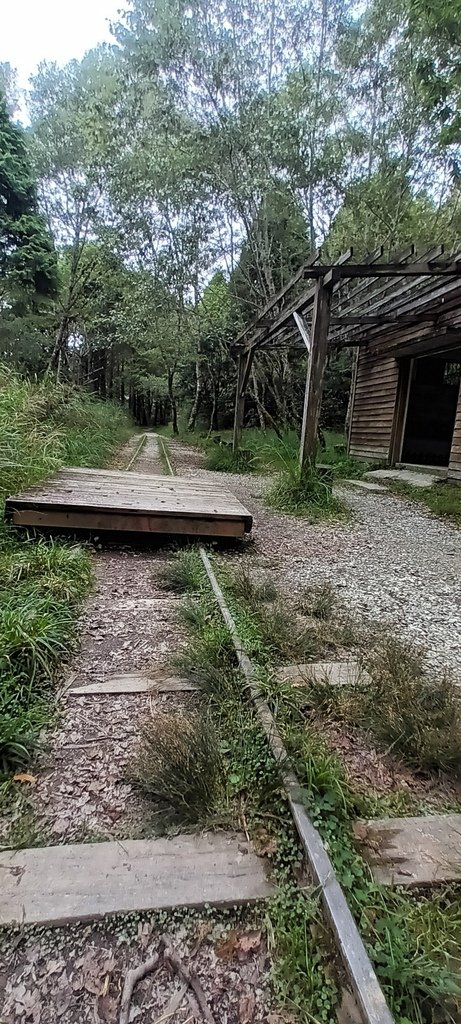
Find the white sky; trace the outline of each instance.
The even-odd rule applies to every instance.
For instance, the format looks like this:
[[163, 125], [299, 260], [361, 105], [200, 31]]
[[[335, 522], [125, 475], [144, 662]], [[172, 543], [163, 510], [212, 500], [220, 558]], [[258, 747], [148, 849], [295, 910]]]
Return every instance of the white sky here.
[[20, 88], [26, 88], [29, 76], [33, 73], [41, 60], [56, 61], [61, 65], [74, 58], [80, 59], [87, 50], [102, 42], [111, 40], [109, 20], [117, 20], [117, 11], [128, 6], [123, 0], [0, 0], [0, 62], [7, 61], [18, 71], [18, 83]]

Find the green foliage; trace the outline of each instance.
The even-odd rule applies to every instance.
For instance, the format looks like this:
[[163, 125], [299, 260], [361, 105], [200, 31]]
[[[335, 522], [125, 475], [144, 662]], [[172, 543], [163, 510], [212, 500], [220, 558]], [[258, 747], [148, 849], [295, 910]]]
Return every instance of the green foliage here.
[[0, 776], [17, 766], [26, 762], [32, 751], [41, 729], [48, 721], [51, 713], [53, 685], [63, 663], [72, 651], [75, 632], [75, 622], [80, 603], [90, 586], [92, 578], [89, 556], [80, 548], [51, 544], [48, 549], [43, 540], [38, 546], [37, 558], [34, 553], [35, 544], [27, 543], [27, 554], [16, 541], [8, 540], [0, 551], [1, 564], [8, 582], [15, 583], [13, 597], [9, 589], [0, 592]]
[[54, 295], [57, 285], [56, 256], [53, 244], [38, 210], [36, 187], [33, 178], [23, 130], [9, 119], [5, 98], [0, 94], [0, 297], [14, 303], [26, 294], [29, 298]]
[[[51, 713], [53, 687], [63, 663], [72, 651], [78, 609], [93, 580], [89, 555], [79, 546], [42, 540], [18, 539], [2, 521], [0, 527], [0, 769], [2, 775], [26, 761]], [[65, 464], [98, 466], [104, 463], [116, 444], [128, 436], [130, 428], [125, 415], [115, 406], [96, 401], [83, 392], [64, 386], [57, 386], [46, 380], [40, 384], [30, 384], [2, 367], [0, 374], [0, 500], [43, 478]]]
[[252, 453], [249, 449], [240, 449], [235, 453], [230, 445], [215, 444], [208, 449], [205, 461], [205, 468], [212, 471], [225, 472], [238, 474], [250, 472], [254, 467], [255, 463]]
[[216, 728], [206, 714], [184, 715], [162, 713], [155, 711], [142, 721], [138, 748], [132, 768], [132, 776], [137, 783], [155, 802], [159, 809], [174, 816], [174, 821], [182, 821], [190, 825], [200, 825], [218, 809], [224, 793], [222, 765]]
[[128, 438], [130, 431], [129, 421], [120, 407], [99, 401], [81, 390], [64, 385], [58, 386], [46, 379], [38, 384], [27, 383], [5, 367], [0, 368], [0, 499], [45, 477], [65, 464], [74, 466], [85, 465], [96, 467], [103, 465], [117, 443]]
[[409, 0], [409, 34], [411, 43], [416, 49], [418, 75], [423, 85], [425, 97], [429, 110], [436, 114], [440, 132], [441, 143], [445, 145], [459, 143], [461, 136], [460, 98], [461, 94], [461, 75], [459, 63], [459, 49], [461, 41], [460, 27], [461, 9], [459, 0], [440, 1], [435, 0]]

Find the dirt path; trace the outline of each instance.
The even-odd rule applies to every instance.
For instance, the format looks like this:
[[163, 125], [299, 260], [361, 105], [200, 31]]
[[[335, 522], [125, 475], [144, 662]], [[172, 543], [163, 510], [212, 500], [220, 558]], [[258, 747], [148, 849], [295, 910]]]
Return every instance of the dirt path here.
[[179, 442], [168, 442], [178, 474], [208, 476], [231, 489], [254, 515], [255, 554], [261, 565], [269, 564], [288, 591], [314, 583], [329, 582], [339, 591], [342, 601], [352, 612], [369, 617], [372, 621], [394, 626], [400, 634], [427, 647], [428, 654], [434, 662], [448, 664], [461, 679], [461, 533], [453, 526], [439, 520], [410, 502], [392, 495], [360, 492], [342, 485], [337, 491], [353, 512], [352, 522], [315, 524], [271, 512], [264, 506], [263, 495], [268, 482], [260, 477], [230, 475], [203, 470], [203, 454]]
[[[49, 738], [46, 751], [32, 768], [38, 781], [29, 794], [34, 827], [39, 844], [122, 838], [138, 838], [152, 833], [152, 822], [148, 804], [128, 780], [128, 770], [139, 729], [139, 720], [149, 707], [172, 710], [196, 699], [194, 694], [136, 694], [76, 696], [70, 687], [63, 694], [59, 703], [57, 726]], [[95, 590], [86, 604], [81, 623], [80, 649], [67, 674], [71, 687], [82, 683], [103, 682], [111, 674], [138, 671], [150, 676], [171, 675], [171, 661], [182, 641], [182, 633], [178, 620], [178, 598], [167, 593], [161, 584], [161, 574], [165, 564], [165, 553], [127, 547], [100, 550], [94, 554]], [[132, 467], [137, 473], [163, 473], [156, 438], [148, 437], [144, 448]], [[126, 466], [139, 441], [137, 437], [126, 446], [122, 460]]]

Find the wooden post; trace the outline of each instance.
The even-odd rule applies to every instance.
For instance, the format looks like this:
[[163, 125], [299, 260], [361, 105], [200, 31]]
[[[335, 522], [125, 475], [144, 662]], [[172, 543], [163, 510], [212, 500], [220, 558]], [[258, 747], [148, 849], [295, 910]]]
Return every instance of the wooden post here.
[[328, 348], [328, 336], [332, 288], [324, 286], [323, 277], [317, 281], [313, 310], [312, 326], [310, 335], [311, 349], [307, 374], [299, 459], [301, 468], [314, 461], [318, 440], [318, 428], [320, 416], [324, 374], [327, 360]]
[[249, 349], [248, 351], [239, 355], [238, 360], [237, 385], [236, 392], [234, 422], [233, 439], [233, 452], [238, 451], [240, 444], [244, 418], [245, 398], [245, 394], [252, 367], [254, 355], [253, 349]]

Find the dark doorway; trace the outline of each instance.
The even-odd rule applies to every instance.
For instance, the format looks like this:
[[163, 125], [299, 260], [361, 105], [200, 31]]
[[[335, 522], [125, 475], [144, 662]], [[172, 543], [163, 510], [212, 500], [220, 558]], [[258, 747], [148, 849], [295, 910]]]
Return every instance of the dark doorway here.
[[414, 360], [410, 376], [408, 402], [401, 459], [402, 462], [439, 466], [448, 466], [452, 443], [461, 375], [461, 351], [448, 358], [441, 356], [420, 357]]

